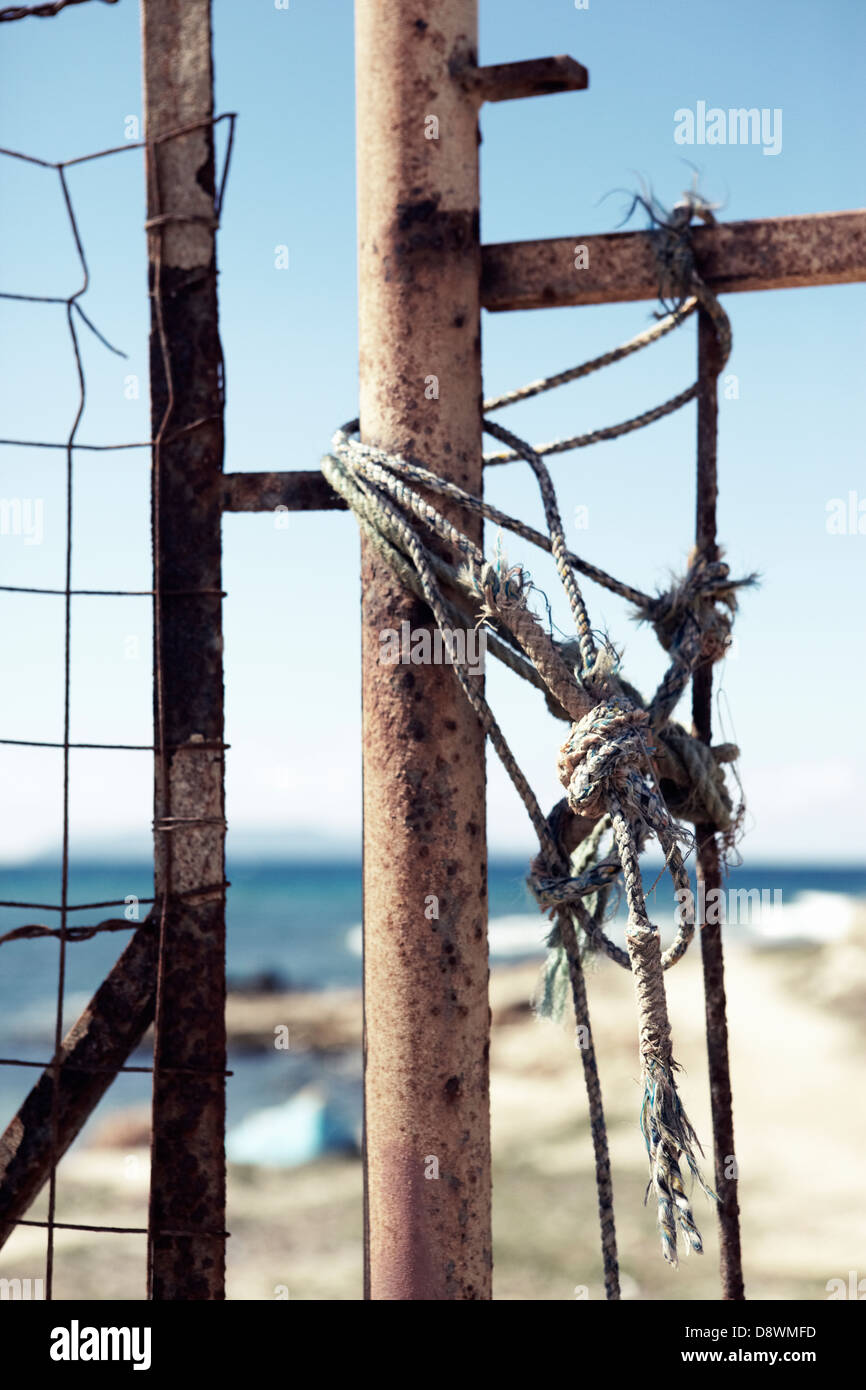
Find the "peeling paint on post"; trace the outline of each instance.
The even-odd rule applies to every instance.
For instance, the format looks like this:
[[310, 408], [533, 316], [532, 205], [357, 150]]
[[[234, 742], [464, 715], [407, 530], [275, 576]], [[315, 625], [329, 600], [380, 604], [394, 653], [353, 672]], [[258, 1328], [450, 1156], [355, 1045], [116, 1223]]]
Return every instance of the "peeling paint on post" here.
[[[156, 1004], [153, 1138], [148, 1260], [150, 1297], [160, 1300], [210, 1300], [224, 1298], [225, 1225], [225, 971], [223, 686], [220, 593], [223, 478], [222, 368], [218, 330], [215, 257], [213, 128], [205, 123], [189, 133], [149, 146], [148, 201], [151, 306], [151, 387], [153, 435], [166, 434], [154, 456], [154, 586], [160, 593], [155, 635], [161, 654], [165, 756], [156, 758], [155, 835], [156, 895], [167, 899], [164, 973]], [[213, 120], [210, 0], [142, 0], [146, 137], [150, 143], [172, 130]], [[196, 1236], [161, 1235], [162, 1230], [191, 1230]], [[192, 1068], [192, 1074], [176, 1075], [168, 1068]], [[154, 720], [159, 731], [158, 690]]]
[[[380, 631], [430, 626], [428, 608], [403, 590], [369, 548], [363, 546], [365, 1151], [366, 1296], [378, 1300], [490, 1299], [491, 1277], [485, 794], [484, 739], [449, 666], [380, 664]], [[459, 74], [476, 63], [477, 0], [425, 0], [410, 6], [356, 0], [360, 296], [360, 416], [364, 441], [417, 456], [443, 476], [480, 496], [482, 488], [478, 206], [477, 101]], [[460, 524], [480, 540], [480, 526], [459, 516]]]

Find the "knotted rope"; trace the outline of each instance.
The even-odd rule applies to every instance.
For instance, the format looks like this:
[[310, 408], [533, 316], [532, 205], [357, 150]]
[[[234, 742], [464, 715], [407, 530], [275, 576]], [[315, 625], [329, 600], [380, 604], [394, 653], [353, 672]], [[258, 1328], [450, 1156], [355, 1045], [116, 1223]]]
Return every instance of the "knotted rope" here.
[[[664, 953], [646, 909], [638, 858], [649, 836], [657, 838], [677, 892], [690, 890], [680, 844], [688, 838], [669, 810], [734, 835], [738, 821], [724, 784], [722, 765], [737, 756], [730, 744], [710, 750], [669, 718], [698, 663], [719, 660], [727, 648], [738, 588], [754, 579], [731, 580], [727, 565], [694, 555], [683, 578], [656, 598], [617, 580], [568, 551], [552, 479], [541, 457], [636, 429], [696, 395], [696, 385], [647, 416], [585, 436], [534, 447], [484, 416], [484, 429], [508, 447], [503, 454], [484, 456], [488, 463], [524, 458], [538, 481], [548, 530], [545, 536], [445, 480], [418, 462], [359, 442], [357, 419], [338, 430], [321, 469], [355, 514], [364, 535], [401, 581], [425, 600], [442, 630], [454, 616], [491, 629], [493, 649], [510, 667], [545, 690], [551, 709], [573, 725], [559, 755], [558, 770], [567, 796], [545, 817], [477, 683], [455, 664], [454, 673], [526, 806], [541, 845], [528, 880], [540, 906], [551, 913], [550, 949], [538, 1012], [558, 1012], [570, 982], [576, 1021], [585, 1034], [582, 1055], [593, 1137], [607, 1298], [620, 1297], [607, 1140], [582, 967], [582, 951], [601, 949], [634, 974], [644, 1088], [640, 1121], [650, 1160], [649, 1190], [656, 1194], [664, 1257], [676, 1265], [678, 1226], [689, 1249], [703, 1248], [681, 1175], [683, 1161], [709, 1196], [695, 1157], [699, 1144], [677, 1093], [663, 972], [682, 957], [694, 932], [693, 914], [679, 914], [677, 937]], [[692, 216], [704, 214], [693, 198], [674, 208], [659, 255], [662, 296], [677, 295], [675, 307], [653, 328], [597, 359], [485, 402], [485, 411], [496, 409], [584, 376], [657, 340], [682, 322], [699, 303], [711, 313], [724, 362], [732, 346], [728, 319], [689, 259], [688, 229]], [[411, 485], [420, 485], [550, 551], [571, 610], [577, 637], [566, 644], [555, 641], [529, 606], [532, 584], [521, 566], [509, 566], [501, 553], [490, 563], [478, 546]], [[649, 705], [622, 679], [613, 649], [598, 650], [577, 576], [583, 574], [634, 604], [639, 618], [651, 623], [672, 662]], [[608, 939], [602, 928], [611, 887], [621, 875], [628, 908], [627, 952]], [[462, 564], [444, 562], [422, 539], [417, 525], [449, 545]], [[606, 833], [612, 834], [613, 852], [599, 858]]]

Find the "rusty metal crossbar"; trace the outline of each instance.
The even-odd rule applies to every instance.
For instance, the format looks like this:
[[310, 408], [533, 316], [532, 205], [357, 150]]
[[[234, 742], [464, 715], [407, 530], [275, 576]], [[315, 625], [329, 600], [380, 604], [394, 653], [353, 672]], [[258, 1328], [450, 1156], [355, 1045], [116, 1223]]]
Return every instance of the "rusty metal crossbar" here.
[[[694, 229], [693, 239], [694, 260], [703, 280], [715, 294], [852, 283], [866, 278], [866, 210], [859, 210], [724, 223]], [[487, 245], [482, 252], [482, 304], [490, 311], [586, 305], [656, 299], [658, 291], [654, 233], [643, 231]], [[575, 269], [575, 247], [585, 247], [585, 268]]]

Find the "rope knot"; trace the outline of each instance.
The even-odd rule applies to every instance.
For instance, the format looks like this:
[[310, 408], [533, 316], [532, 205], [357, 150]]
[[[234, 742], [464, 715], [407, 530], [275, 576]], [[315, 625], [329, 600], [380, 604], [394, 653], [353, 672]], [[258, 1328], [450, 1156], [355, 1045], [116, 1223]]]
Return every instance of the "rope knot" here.
[[565, 787], [569, 806], [573, 813], [596, 820], [605, 813], [611, 793], [627, 802], [631, 799], [629, 788], [635, 772], [643, 772], [648, 766], [650, 749], [646, 738], [649, 722], [647, 711], [635, 707], [623, 694], [602, 701], [573, 725], [569, 736], [559, 753], [557, 768], [560, 780]]
[[693, 187], [681, 197], [672, 210], [668, 211], [654, 198], [637, 197], [634, 203], [642, 205], [650, 215], [659, 297], [665, 313], [682, 313], [688, 299], [694, 296], [712, 320], [717, 338], [720, 371], [727, 361], [733, 345], [730, 322], [717, 297], [705, 282], [697, 266], [692, 239], [692, 222], [697, 221], [709, 227], [717, 223], [713, 212], [717, 206], [711, 203]]
[[648, 607], [646, 615], [664, 649], [677, 657], [691, 670], [702, 661], [718, 662], [729, 647], [733, 612], [736, 608], [735, 588], [752, 580], [731, 581], [727, 564], [722, 561], [710, 561], [698, 555], [691, 563], [685, 576], [668, 591], [658, 596]]
[[715, 225], [714, 206], [693, 189], [683, 194], [679, 201], [668, 214], [653, 200], [653, 206], [647, 206], [654, 227], [653, 236], [660, 301], [666, 306], [672, 303], [679, 310], [688, 295], [692, 293], [698, 279], [692, 241], [692, 224], [695, 219], [707, 225]]
[[479, 564], [464, 566], [463, 577], [478, 599], [483, 601], [479, 617], [483, 619], [495, 618], [500, 607], [515, 604], [522, 608], [526, 608], [530, 582], [526, 573], [521, 565], [509, 566], [503, 553], [499, 553], [493, 562], [485, 560]]
[[659, 736], [662, 754], [659, 763], [661, 789], [669, 809], [677, 818], [697, 824], [712, 825], [718, 832], [736, 834], [742, 809], [735, 810], [726, 783], [723, 765], [737, 761], [739, 750], [734, 744], [721, 744], [710, 747], [688, 732], [680, 725], [671, 721], [665, 725]]

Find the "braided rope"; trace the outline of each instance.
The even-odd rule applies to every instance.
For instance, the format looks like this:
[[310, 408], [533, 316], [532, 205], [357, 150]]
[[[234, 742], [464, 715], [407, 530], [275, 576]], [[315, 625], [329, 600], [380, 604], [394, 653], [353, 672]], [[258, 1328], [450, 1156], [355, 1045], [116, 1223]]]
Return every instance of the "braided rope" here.
[[573, 381], [584, 378], [598, 370], [622, 360], [663, 337], [682, 324], [685, 320], [698, 306], [698, 298], [691, 298], [661, 319], [652, 327], [633, 337], [624, 344], [580, 365], [538, 380], [496, 397], [484, 399], [483, 407], [486, 414], [509, 405], [525, 400]]
[[[402, 479], [417, 483], [458, 503], [467, 510], [493, 522], [549, 552], [552, 546], [551, 539], [522, 522], [425, 468], [416, 461], [364, 444], [353, 438], [360, 428], [360, 421], [356, 419], [348, 422], [337, 431], [332, 442], [336, 458], [327, 454], [321, 463], [322, 471], [337, 491], [342, 491], [338, 479], [347, 475], [339, 467], [341, 461], [348, 465], [348, 477], [356, 469], [360, 460], [368, 459], [371, 464], [378, 463], [384, 470], [382, 477], [389, 477], [391, 468], [397, 468]], [[631, 602], [643, 612], [648, 610], [656, 600], [642, 591], [615, 578], [571, 552], [567, 552], [567, 558], [573, 568], [595, 582]]]
[[[696, 397], [699, 388], [695, 383], [662, 404], [617, 424], [563, 439], [535, 445], [535, 453], [544, 456], [567, 452], [618, 438], [655, 422], [680, 409]], [[484, 454], [484, 466], [493, 466], [515, 461], [522, 456], [515, 450], [500, 452]]]

